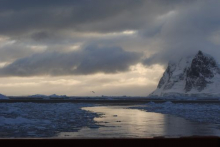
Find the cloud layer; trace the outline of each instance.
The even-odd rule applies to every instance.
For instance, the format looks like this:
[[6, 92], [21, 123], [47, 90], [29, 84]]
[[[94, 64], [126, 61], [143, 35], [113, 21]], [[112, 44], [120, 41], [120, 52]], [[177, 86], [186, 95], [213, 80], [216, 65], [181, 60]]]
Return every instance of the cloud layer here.
[[[66, 82], [72, 78], [82, 76], [81, 80], [85, 78], [91, 79], [98, 74], [102, 73], [100, 79], [104, 78], [111, 75], [113, 80], [117, 79], [118, 74], [124, 74], [121, 83], [129, 83], [129, 80], [137, 81], [142, 72], [150, 70], [153, 74], [144, 74], [147, 85], [153, 89], [161, 75], [169, 60], [173, 60], [196, 52], [201, 50], [214, 56], [220, 62], [220, 1], [218, 0], [117, 0], [24, 0], [0, 0], [0, 80], [6, 77], [11, 78], [19, 78], [21, 84], [23, 79], [27, 85], [32, 82], [27, 79], [34, 77], [47, 79], [48, 78], [65, 77]], [[125, 89], [131, 89], [135, 86], [134, 82], [129, 86], [119, 85], [116, 81], [113, 86]], [[95, 85], [94, 81], [82, 84], [86, 90]], [[99, 87], [105, 87], [104, 82], [99, 84]], [[131, 76], [126, 80], [127, 74]], [[152, 79], [152, 82], [146, 79]], [[111, 88], [108, 92], [112, 92]]]
[[[43, 75], [47, 74], [51, 75], [74, 74], [92, 74], [98, 72], [113, 73], [117, 71], [127, 71], [129, 66], [139, 61], [147, 66], [158, 64], [165, 66], [170, 59], [177, 58], [202, 50], [211, 54], [218, 58], [220, 43], [220, 18], [218, 17], [220, 4], [219, 0], [211, 0], [208, 2], [204, 0], [197, 1], [153, 0], [120, 0], [122, 1], [90, 0], [75, 1], [67, 0], [55, 0], [51, 1], [35, 0], [28, 1], [24, 0], [19, 1], [15, 0], [2, 0], [0, 8], [0, 43], [4, 45], [0, 45], [0, 62], [10, 63], [2, 69], [0, 75], [22, 76], [39, 75]], [[82, 51], [66, 53], [66, 50], [78, 46], [83, 49]], [[116, 66], [113, 61], [117, 61], [119, 51], [121, 57], [128, 57]], [[136, 54], [140, 53], [147, 59], [140, 61]], [[103, 46], [103, 49], [97, 50], [93, 50], [94, 46]], [[107, 69], [106, 64], [111, 61], [112, 63]], [[119, 46], [118, 50], [113, 46]], [[110, 52], [110, 48], [114, 51]], [[100, 55], [99, 59], [96, 55]], [[45, 64], [40, 63], [46, 61]], [[59, 59], [59, 62], [54, 59]]]
[[50, 75], [54, 76], [67, 75], [76, 75], [80, 74], [84, 75], [96, 73], [100, 72], [109, 73], [114, 73], [128, 71], [130, 66], [136, 64], [140, 61], [141, 54], [133, 52], [127, 52], [120, 48], [116, 47], [106, 48], [102, 48], [95, 46], [91, 46], [84, 49], [79, 50], [65, 53], [59, 52], [45, 52], [37, 54], [34, 54], [31, 56], [19, 59], [8, 65], [0, 69], [0, 76], [27, 76]]

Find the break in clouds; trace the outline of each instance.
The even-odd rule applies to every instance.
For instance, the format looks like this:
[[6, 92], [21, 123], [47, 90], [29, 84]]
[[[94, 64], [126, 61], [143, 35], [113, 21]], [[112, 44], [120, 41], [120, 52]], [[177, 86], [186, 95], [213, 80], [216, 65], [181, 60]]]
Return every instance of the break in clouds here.
[[65, 75], [85, 75], [97, 73], [111, 73], [126, 72], [130, 70], [130, 67], [139, 63], [147, 67], [157, 64], [165, 66], [170, 59], [193, 53], [199, 50], [209, 53], [218, 58], [220, 54], [220, 16], [220, 2], [217, 0], [148, 0], [80, 0], [49, 0], [45, 1], [41, 0], [1, 0], [0, 13], [0, 76], [35, 76], [50, 75], [54, 76]]

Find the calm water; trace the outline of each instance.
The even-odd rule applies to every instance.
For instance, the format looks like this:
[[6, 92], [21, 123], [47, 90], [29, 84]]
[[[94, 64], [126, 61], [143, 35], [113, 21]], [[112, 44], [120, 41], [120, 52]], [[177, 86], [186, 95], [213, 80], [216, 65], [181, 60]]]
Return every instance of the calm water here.
[[[220, 126], [213, 124], [193, 122], [182, 118], [158, 113], [142, 111], [137, 109], [127, 109], [130, 107], [135, 107], [134, 105], [126, 106], [103, 106], [85, 103], [53, 103], [49, 104], [45, 103], [0, 103], [0, 138], [73, 138], [133, 138], [156, 137], [160, 136], [171, 137], [177, 137], [197, 135], [204, 136], [220, 136]], [[149, 105], [143, 105], [137, 108], [143, 107]], [[219, 112], [214, 109], [213, 112]], [[185, 113], [185, 109], [183, 109], [183, 113]], [[155, 108], [159, 109], [159, 106]], [[208, 109], [204, 109], [205, 112]]]
[[160, 136], [171, 137], [194, 136], [192, 135], [203, 136], [220, 136], [220, 130], [217, 125], [213, 124], [209, 124], [193, 122], [186, 120], [182, 118], [169, 115], [166, 115], [158, 113], [147, 112], [135, 109], [127, 109], [127, 106], [98, 106], [94, 107], [84, 107], [81, 109], [95, 113], [102, 114], [101, 117], [95, 117], [94, 119], [98, 125], [102, 125], [100, 127], [96, 127], [92, 128], [85, 127], [77, 132], [62, 132], [58, 134], [58, 137], [65, 138], [128, 138], [132, 138], [155, 137]]

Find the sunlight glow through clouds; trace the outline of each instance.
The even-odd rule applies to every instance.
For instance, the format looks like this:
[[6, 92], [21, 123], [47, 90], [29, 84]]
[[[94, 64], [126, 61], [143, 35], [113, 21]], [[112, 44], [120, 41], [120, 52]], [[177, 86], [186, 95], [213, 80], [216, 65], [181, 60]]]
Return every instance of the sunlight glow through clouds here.
[[122, 33], [128, 35], [132, 35], [136, 33], [136, 31], [132, 30], [125, 30], [127, 31], [123, 31]]
[[82, 45], [84, 44], [82, 43], [77, 43], [73, 45], [68, 48], [67, 52], [75, 51], [80, 50]]
[[87, 38], [92, 38], [90, 37], [96, 38], [105, 37], [107, 38], [116, 37], [131, 36], [136, 34], [138, 32], [135, 30], [124, 30], [126, 31], [116, 32], [103, 33], [93, 32], [82, 33], [77, 32], [73, 31], [75, 32], [66, 32], [66, 34], [69, 34], [71, 36], [75, 36]]
[[11, 45], [17, 42], [16, 40], [12, 40], [8, 37], [0, 36], [0, 47], [5, 47], [3, 46]]
[[11, 63], [9, 62], [1, 62], [0, 64], [0, 68], [1, 68]]
[[158, 16], [156, 19], [160, 21], [166, 21], [170, 18], [174, 17], [177, 13], [176, 11], [172, 10], [173, 11], [169, 11], [168, 13]]
[[32, 50], [36, 52], [41, 52], [46, 51], [47, 47], [48, 46], [40, 45], [42, 46], [39, 45], [37, 46], [26, 46], [28, 47]]
[[[124, 95], [125, 93], [124, 91], [118, 92], [118, 89], [122, 88], [124, 89], [132, 87], [141, 88], [145, 88], [148, 86], [157, 86], [158, 80], [161, 76], [163, 72], [163, 67], [159, 65], [155, 65], [149, 68], [144, 67], [141, 63], [131, 67], [130, 71], [124, 73], [110, 74], [98, 73], [93, 75], [81, 76], [83, 75], [75, 76], [63, 76], [58, 78], [56, 77], [38, 77], [22, 78], [16, 77], [5, 79], [1, 77], [1, 82], [0, 86], [2, 90], [6, 91], [12, 90], [15, 92], [10, 95], [18, 95], [22, 93], [22, 95], [31, 95], [37, 93], [33, 93], [31, 89], [35, 89], [39, 94], [53, 94], [51, 91], [55, 90], [57, 94], [75, 95], [79, 95], [84, 96], [90, 95], [89, 91], [97, 91], [97, 95], [100, 96], [100, 90], [103, 95], [108, 94], [109, 89], [113, 88], [112, 95], [116, 94], [117, 95]], [[139, 95], [138, 92], [133, 95]], [[114, 92], [114, 87], [117, 92]], [[42, 89], [48, 89], [43, 91]], [[148, 94], [150, 91], [145, 93]], [[20, 89], [20, 91], [16, 90]]]
[[0, 36], [0, 42], [7, 41], [9, 38], [10, 37]]
[[217, 32], [216, 29], [214, 32], [210, 34], [211, 35], [207, 37], [208, 39], [208, 40], [217, 45], [220, 45], [220, 28]]

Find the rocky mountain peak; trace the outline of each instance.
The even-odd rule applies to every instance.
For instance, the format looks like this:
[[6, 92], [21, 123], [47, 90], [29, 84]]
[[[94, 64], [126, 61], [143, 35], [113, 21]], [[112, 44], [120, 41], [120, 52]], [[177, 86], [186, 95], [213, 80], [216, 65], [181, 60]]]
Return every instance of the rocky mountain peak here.
[[208, 55], [204, 55], [200, 50], [197, 55], [196, 55], [192, 61], [191, 66], [187, 71], [187, 75], [186, 84], [185, 88], [186, 92], [190, 91], [193, 87], [199, 91], [202, 91], [207, 85], [208, 84], [212, 83], [211, 82], [209, 79], [213, 78], [216, 73], [219, 73], [219, 69], [216, 62], [214, 58]]
[[157, 95], [159, 96], [170, 95], [174, 93], [180, 93], [185, 95], [193, 93], [198, 93], [203, 92], [207, 93], [208, 92], [220, 91], [215, 87], [218, 85], [220, 86], [220, 69], [217, 63], [213, 57], [201, 51], [198, 51], [196, 55], [190, 57], [182, 58], [177, 62], [169, 62], [168, 66], [162, 77], [159, 82], [157, 88], [151, 95]]
[[199, 55], [203, 56], [203, 55], [202, 51], [199, 50], [197, 55]]

